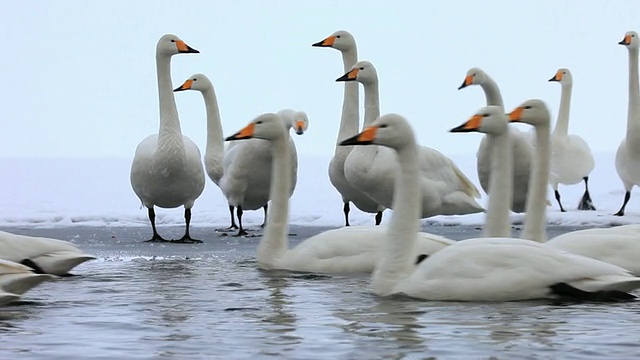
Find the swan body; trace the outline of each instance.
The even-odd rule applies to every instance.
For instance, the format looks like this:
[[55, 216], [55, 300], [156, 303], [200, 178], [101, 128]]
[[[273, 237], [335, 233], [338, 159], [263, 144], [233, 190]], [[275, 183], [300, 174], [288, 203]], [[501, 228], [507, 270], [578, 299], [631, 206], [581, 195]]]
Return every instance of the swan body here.
[[0, 305], [3, 302], [9, 302], [15, 300], [23, 293], [45, 281], [51, 280], [56, 278], [56, 276], [45, 274], [37, 274], [30, 268], [21, 264], [5, 260], [0, 260]]
[[640, 45], [640, 40], [636, 31], [630, 31], [625, 34], [624, 39], [619, 44], [626, 46], [629, 52], [629, 97], [626, 135], [620, 144], [617, 150], [615, 159], [616, 169], [625, 189], [625, 197], [622, 206], [615, 215], [620, 216], [624, 215], [626, 206], [630, 198], [633, 186], [640, 184], [640, 95], [638, 73], [638, 53]]
[[[288, 134], [279, 121], [277, 114], [265, 114], [258, 117], [242, 130], [226, 139], [230, 140], [253, 139], [263, 139], [269, 141], [273, 154], [273, 167], [270, 194], [271, 207], [264, 233], [259, 245], [257, 259], [260, 268], [269, 270], [274, 269], [327, 273], [371, 273], [380, 254], [381, 248], [386, 235], [385, 227], [377, 227], [351, 226], [327, 231], [309, 238], [293, 248], [288, 249], [288, 221], [289, 177], [285, 176], [291, 164], [288, 154]], [[429, 255], [453, 243], [453, 241], [440, 236], [424, 233], [415, 233], [417, 244], [413, 261], [421, 254]]]
[[[422, 218], [438, 215], [447, 215], [477, 213], [485, 210], [474, 200], [480, 196], [477, 189], [452, 160], [432, 148], [421, 146], [417, 148], [420, 167], [420, 184], [419, 189], [422, 196]], [[345, 161], [345, 176], [352, 186], [359, 188], [378, 203], [386, 207], [390, 208], [393, 202], [394, 190], [394, 183], [399, 167], [396, 156], [391, 149], [379, 146], [368, 146], [354, 148]], [[375, 67], [369, 61], [358, 61], [351, 70], [338, 79], [338, 81], [357, 81], [363, 84], [365, 93], [365, 126], [369, 125], [380, 116], [378, 86], [378, 77]]]
[[[513, 167], [512, 174], [513, 178], [512, 185], [512, 201], [511, 210], [515, 212], [523, 212], [526, 205], [528, 184], [530, 176], [533, 153], [533, 149], [529, 135], [512, 126], [509, 131], [511, 132], [511, 142], [513, 157], [512, 156]], [[495, 81], [481, 69], [477, 68], [470, 68], [467, 73], [465, 79], [459, 89], [472, 85], [480, 85], [485, 93], [486, 103], [489, 106], [493, 105], [498, 106], [504, 109], [504, 105], [501, 93]], [[478, 176], [482, 189], [489, 195], [490, 174], [491, 164], [491, 145], [485, 136], [479, 146], [477, 153], [477, 170]]]
[[196, 144], [187, 137], [182, 135], [175, 101], [172, 90], [170, 67], [171, 56], [181, 53], [198, 53], [174, 35], [168, 34], [161, 37], [156, 48], [156, 61], [158, 85], [160, 122], [159, 133], [148, 136], [137, 147], [132, 164], [130, 177], [132, 188], [147, 209], [154, 235], [150, 241], [166, 241], [156, 231], [154, 206], [165, 208], [175, 208], [184, 205], [186, 226], [185, 235], [178, 242], [201, 242], [190, 237], [189, 230], [191, 211], [195, 201], [204, 190], [205, 181], [200, 152]]
[[[421, 202], [414, 196], [419, 182], [418, 159], [416, 155], [416, 143], [410, 126], [400, 115], [388, 114], [381, 117], [361, 133], [343, 143], [348, 144], [377, 144], [387, 146], [396, 150], [401, 168], [395, 187], [394, 202], [399, 206], [394, 209], [381, 255], [372, 276], [372, 286], [374, 293], [383, 296], [402, 294], [426, 300], [485, 301], [507, 301], [552, 298], [565, 294], [587, 296], [609, 291], [626, 293], [640, 286], [640, 278], [636, 278], [620, 267], [592, 259], [556, 250], [534, 241], [504, 237], [468, 239], [454, 243], [435, 253], [416, 266], [412, 262], [415, 234], [419, 226], [418, 216]], [[514, 121], [528, 117], [549, 115], [542, 101], [528, 101], [511, 117]], [[500, 108], [482, 109], [467, 122], [469, 127], [479, 127], [486, 117], [505, 117]], [[502, 142], [501, 151], [508, 151], [508, 142]], [[509, 203], [502, 198], [500, 206], [508, 207]], [[632, 295], [624, 294], [626, 299]]]
[[35, 237], [14, 234], [6, 232], [0, 231], [0, 259], [2, 259], [31, 266], [37, 272], [62, 276], [68, 275], [71, 269], [87, 261], [96, 259], [95, 257], [84, 253], [74, 245], [68, 242], [51, 238]]
[[20, 295], [10, 293], [2, 291], [0, 291], [0, 306], [7, 304], [20, 299]]
[[[345, 161], [354, 148], [338, 145], [338, 142], [359, 132], [359, 93], [358, 84], [345, 82], [341, 120], [334, 155], [330, 161], [328, 172], [330, 181], [341, 195], [344, 203], [343, 210], [345, 217], [345, 225], [349, 226], [350, 201], [361, 211], [371, 213], [376, 213], [376, 226], [381, 222], [383, 207], [346, 180], [345, 173]], [[344, 72], [348, 72], [358, 59], [356, 43], [354, 37], [348, 31], [340, 30], [319, 42], [312, 44], [312, 46], [333, 48], [341, 51], [343, 62]]]
[[556, 200], [562, 212], [566, 211], [561, 202], [561, 198], [558, 188], [558, 184], [571, 185], [584, 181], [585, 185], [585, 191], [578, 207], [579, 210], [595, 210], [591, 200], [588, 188], [588, 181], [589, 175], [595, 166], [594, 158], [588, 145], [580, 136], [573, 134], [568, 134], [569, 115], [572, 85], [572, 75], [568, 69], [562, 67], [556, 73], [549, 81], [555, 81], [560, 82], [562, 89], [560, 107], [557, 121], [554, 129], [552, 133], [551, 142], [552, 149], [551, 158], [551, 171], [549, 177], [549, 183], [554, 191]]

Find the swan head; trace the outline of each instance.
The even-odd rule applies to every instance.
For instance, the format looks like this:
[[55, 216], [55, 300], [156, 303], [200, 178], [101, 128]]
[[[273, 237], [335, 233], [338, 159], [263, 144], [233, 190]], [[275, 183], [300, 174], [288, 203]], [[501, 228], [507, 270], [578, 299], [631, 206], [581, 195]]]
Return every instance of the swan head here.
[[257, 117], [246, 126], [239, 131], [225, 139], [226, 141], [250, 139], [254, 138], [268, 140], [277, 140], [286, 137], [287, 131], [282, 119], [278, 114], [272, 113], [265, 113]]
[[554, 81], [559, 82], [564, 85], [565, 84], [572, 84], [572, 77], [571, 72], [568, 70], [570, 69], [562, 68], [558, 70], [557, 70], [556, 74], [551, 78], [547, 81]]
[[406, 119], [400, 115], [391, 113], [383, 115], [373, 122], [371, 125], [355, 136], [340, 142], [340, 146], [355, 145], [370, 145], [372, 144], [385, 146], [397, 150], [402, 148], [411, 143], [415, 143], [415, 139], [413, 131], [410, 125]]
[[624, 38], [617, 44], [623, 45], [630, 49], [638, 49], [639, 47], [639, 43], [640, 39], [638, 39], [638, 34], [634, 31], [628, 31], [627, 33], [626, 31]]
[[356, 48], [356, 43], [354, 37], [348, 32], [344, 30], [340, 30], [335, 32], [321, 41], [320, 41], [311, 45], [317, 47], [330, 47], [336, 49], [340, 51], [348, 51]]
[[377, 82], [378, 78], [376, 69], [372, 63], [366, 60], [362, 60], [353, 65], [350, 71], [349, 71], [342, 76], [335, 80], [338, 81], [357, 81], [364, 84]]
[[509, 121], [508, 117], [504, 114], [500, 106], [486, 106], [477, 111], [471, 118], [461, 125], [450, 130], [450, 132], [456, 133], [469, 132], [479, 132], [481, 133], [498, 135], [507, 131]]
[[512, 111], [509, 115], [509, 122], [520, 122], [532, 125], [533, 126], [549, 126], [550, 122], [550, 113], [547, 106], [542, 100], [536, 99], [532, 99], [526, 101]]
[[468, 70], [462, 83], [458, 88], [459, 90], [471, 85], [481, 85], [485, 83], [490, 77], [480, 68], [475, 67]]
[[189, 90], [195, 90], [203, 92], [212, 88], [212, 84], [208, 78], [203, 74], [194, 74], [187, 79], [182, 85], [173, 90], [175, 92]]
[[278, 112], [278, 114], [281, 118], [287, 130], [294, 128], [295, 133], [298, 135], [302, 135], [306, 131], [308, 127], [309, 121], [307, 114], [303, 111], [297, 111], [290, 109], [284, 109]]
[[181, 53], [199, 53], [199, 51], [190, 47], [182, 40], [178, 36], [171, 34], [166, 34], [161, 37], [158, 42], [156, 49], [156, 53], [168, 56], [170, 56]]

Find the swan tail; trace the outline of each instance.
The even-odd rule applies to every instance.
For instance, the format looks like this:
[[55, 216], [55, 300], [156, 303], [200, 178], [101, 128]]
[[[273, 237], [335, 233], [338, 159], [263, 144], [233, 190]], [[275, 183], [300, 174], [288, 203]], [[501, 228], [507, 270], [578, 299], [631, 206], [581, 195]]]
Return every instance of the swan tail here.
[[36, 274], [32, 272], [25, 272], [27, 273], [11, 274], [0, 276], [0, 290], [13, 294], [21, 295], [22, 294], [45, 281], [52, 280], [56, 278], [55, 276], [46, 274]]
[[441, 215], [462, 215], [475, 213], [484, 212], [485, 210], [481, 205], [476, 202], [474, 198], [465, 193], [461, 191], [456, 191], [447, 195], [442, 198], [442, 208]]
[[472, 197], [478, 199], [482, 196], [481, 195], [478, 189], [464, 173], [452, 162], [451, 163], [452, 168], [457, 178], [459, 179], [463, 186], [463, 192]]
[[586, 291], [582, 290], [563, 282], [549, 286], [552, 293], [562, 300], [572, 300], [592, 302], [614, 302], [631, 301], [636, 299], [637, 297], [624, 291], [616, 290], [608, 290]]
[[25, 259], [21, 261], [21, 263], [33, 269], [36, 273], [57, 275], [58, 276], [68, 276], [71, 269], [87, 261], [96, 259], [94, 256], [72, 251], [64, 251], [62, 252], [58, 252], [47, 254], [30, 259]]
[[9, 303], [18, 300], [20, 297], [21, 296], [16, 294], [0, 291], [0, 305], [8, 304]]

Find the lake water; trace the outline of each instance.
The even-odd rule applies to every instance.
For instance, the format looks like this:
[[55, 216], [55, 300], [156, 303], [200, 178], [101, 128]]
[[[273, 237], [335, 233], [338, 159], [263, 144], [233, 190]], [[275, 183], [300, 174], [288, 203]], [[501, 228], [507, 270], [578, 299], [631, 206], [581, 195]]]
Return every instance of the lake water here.
[[[557, 304], [545, 301], [501, 303], [422, 302], [403, 298], [380, 298], [369, 293], [367, 276], [332, 276], [284, 272], [265, 272], [257, 269], [254, 258], [259, 237], [239, 238], [221, 236], [209, 228], [193, 228], [192, 236], [206, 240], [204, 244], [190, 245], [141, 243], [151, 235], [149, 227], [70, 227], [53, 229], [4, 228], [15, 233], [55, 237], [71, 241], [99, 258], [75, 269], [77, 276], [46, 283], [25, 294], [21, 302], [0, 308], [0, 359], [360, 359], [627, 359], [640, 356], [640, 302], [613, 304]], [[479, 235], [479, 230], [469, 226], [436, 226], [428, 231], [459, 239]], [[312, 227], [292, 227], [292, 244], [325, 229]], [[182, 235], [181, 227], [161, 227], [160, 233], [176, 238]], [[549, 234], [564, 232], [569, 228], [554, 227]]]

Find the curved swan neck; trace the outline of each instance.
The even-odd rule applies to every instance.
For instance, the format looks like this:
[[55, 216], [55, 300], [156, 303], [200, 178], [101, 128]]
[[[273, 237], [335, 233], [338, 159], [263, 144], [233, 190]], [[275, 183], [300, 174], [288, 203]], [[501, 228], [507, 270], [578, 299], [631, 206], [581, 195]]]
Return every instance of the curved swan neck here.
[[512, 199], [512, 155], [510, 143], [510, 131], [506, 130], [503, 134], [498, 135], [488, 134], [488, 140], [493, 143], [491, 147], [491, 174], [489, 188], [489, 200], [487, 216], [484, 231], [484, 237], [511, 237], [511, 227], [509, 215], [509, 210]]
[[535, 127], [536, 135], [536, 153], [532, 171], [530, 177], [530, 181], [529, 190], [527, 196], [525, 223], [521, 238], [541, 242], [545, 242], [547, 238], [545, 229], [546, 225], [546, 205], [548, 182], [550, 167], [550, 129], [548, 124], [546, 125], [538, 125]]
[[[354, 81], [346, 81], [344, 87], [343, 102], [341, 118], [339, 129], [339, 134], [336, 145], [336, 150], [344, 148], [339, 146], [339, 142], [348, 137], [356, 135], [359, 130], [359, 92], [358, 83]], [[348, 72], [357, 61], [357, 48], [354, 46], [353, 48], [342, 52], [343, 63], [344, 67], [344, 73]]]
[[555, 127], [553, 131], [553, 136], [562, 136], [566, 137], [568, 134], [569, 119], [571, 98], [572, 88], [572, 84], [566, 83], [567, 84], [562, 84], [561, 97], [558, 116], [557, 121]]
[[217, 98], [213, 87], [210, 87], [201, 92], [205, 102], [207, 123], [207, 142], [205, 154], [205, 160], [207, 164], [207, 171], [215, 183], [218, 183], [223, 174], [222, 167], [222, 162], [224, 151], [223, 133]]
[[497, 84], [492, 78], [487, 75], [485, 81], [480, 84], [485, 94], [486, 100], [486, 104], [489, 106], [493, 105], [500, 106], [504, 113], [504, 105], [501, 93]]
[[270, 205], [266, 225], [263, 236], [258, 247], [257, 258], [259, 264], [272, 264], [283, 256], [288, 249], [288, 231], [289, 195], [291, 183], [291, 159], [289, 145], [289, 136], [285, 135], [278, 139], [271, 141], [270, 144], [273, 155], [270, 190], [269, 195]]
[[156, 54], [156, 60], [158, 87], [159, 101], [160, 121], [158, 137], [158, 152], [173, 151], [178, 148], [183, 149], [184, 145], [180, 126], [176, 103], [173, 92], [173, 88], [171, 78], [170, 65], [171, 57], [166, 55]]
[[[640, 111], [640, 100], [638, 62], [638, 48], [629, 48], [629, 101], [628, 108], [627, 131], [627, 144], [637, 144], [640, 140], [640, 121], [639, 117]], [[640, 143], [638, 146], [640, 152]]]
[[399, 170], [396, 175], [393, 200], [393, 213], [387, 229], [386, 238], [382, 245], [381, 253], [372, 277], [372, 285], [377, 293], [391, 293], [394, 285], [401, 279], [409, 275], [413, 268], [417, 233], [419, 229], [421, 209], [420, 196], [415, 196], [419, 191], [419, 182], [417, 148], [415, 140], [411, 139], [405, 146], [397, 150]]
[[365, 109], [364, 118], [364, 123], [363, 128], [368, 126], [380, 116], [379, 92], [378, 81], [376, 80], [371, 82], [363, 83], [364, 91], [364, 111]]

